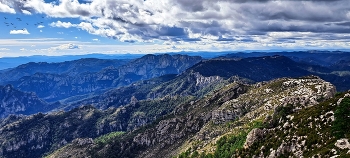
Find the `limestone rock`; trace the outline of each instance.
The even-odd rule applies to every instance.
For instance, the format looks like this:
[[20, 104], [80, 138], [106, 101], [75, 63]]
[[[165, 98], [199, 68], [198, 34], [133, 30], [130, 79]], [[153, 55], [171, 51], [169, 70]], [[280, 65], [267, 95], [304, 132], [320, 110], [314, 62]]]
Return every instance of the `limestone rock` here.
[[336, 140], [338, 141], [335, 143], [335, 146], [341, 149], [350, 149], [350, 144], [348, 140], [348, 139], [343, 138], [343, 139]]
[[266, 131], [267, 130], [263, 129], [256, 128], [252, 130], [248, 133], [246, 140], [244, 144], [244, 148], [249, 148], [249, 146], [250, 146], [255, 142], [263, 137], [264, 137]]

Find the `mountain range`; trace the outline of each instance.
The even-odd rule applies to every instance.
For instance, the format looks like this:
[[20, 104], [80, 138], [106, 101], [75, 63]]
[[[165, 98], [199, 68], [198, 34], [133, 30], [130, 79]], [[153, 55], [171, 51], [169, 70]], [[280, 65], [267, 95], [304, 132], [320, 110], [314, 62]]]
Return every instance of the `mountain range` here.
[[286, 56], [279, 54], [261, 53], [251, 54], [247, 57], [239, 53], [206, 59], [198, 56], [178, 55], [146, 55], [136, 59], [83, 59], [60, 63], [30, 63], [2, 71], [0, 73], [14, 75], [13, 80], [8, 75], [0, 89], [1, 108], [0, 139], [0, 157], [179, 157], [203, 158], [218, 157], [320, 157], [350, 156], [350, 127], [347, 123], [350, 109], [349, 78], [349, 62], [346, 52], [296, 52], [294, 57], [291, 51]]
[[[147, 55], [131, 61], [123, 60], [82, 59], [74, 61], [61, 63], [28, 63], [9, 70], [2, 73], [6, 77], [2, 77], [4, 84], [11, 84], [18, 89], [24, 91], [34, 91], [39, 97], [44, 99], [49, 102], [53, 102], [75, 96], [79, 95], [83, 95], [94, 92], [101, 91], [114, 87], [118, 87], [130, 84], [136, 81], [147, 79], [167, 74], [178, 74], [201, 60], [202, 58], [198, 56], [162, 55]], [[9, 76], [15, 76], [12, 78]]]

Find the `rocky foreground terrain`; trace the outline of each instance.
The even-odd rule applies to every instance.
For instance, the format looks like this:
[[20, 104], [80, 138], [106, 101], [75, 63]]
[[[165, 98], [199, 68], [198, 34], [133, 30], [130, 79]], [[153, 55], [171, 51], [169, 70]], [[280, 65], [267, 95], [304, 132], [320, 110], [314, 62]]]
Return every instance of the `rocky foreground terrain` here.
[[[215, 92], [200, 99], [177, 105], [173, 111], [150, 125], [124, 133], [112, 134], [93, 139], [89, 138], [80, 138], [47, 156], [49, 157], [181, 157], [303, 157], [318, 157], [349, 156], [350, 147], [348, 142], [350, 126], [343, 122], [348, 119], [349, 111], [350, 103], [350, 93], [337, 93], [333, 85], [315, 76], [310, 76], [301, 78], [283, 78], [255, 84], [247, 84], [237, 81], [228, 84]], [[103, 137], [104, 141], [100, 142]]]

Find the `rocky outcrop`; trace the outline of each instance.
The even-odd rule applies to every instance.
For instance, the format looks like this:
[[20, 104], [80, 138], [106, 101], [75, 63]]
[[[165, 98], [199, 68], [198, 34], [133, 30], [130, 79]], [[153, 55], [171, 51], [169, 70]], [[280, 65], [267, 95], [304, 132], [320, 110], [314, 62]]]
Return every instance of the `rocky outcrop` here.
[[253, 143], [258, 141], [260, 139], [264, 137], [264, 134], [265, 136], [267, 131], [266, 129], [262, 129], [256, 128], [252, 130], [251, 130], [248, 134], [245, 142], [243, 146], [245, 148], [249, 148]]
[[215, 82], [222, 81], [223, 79], [222, 77], [216, 76], [212, 76], [206, 77], [202, 75], [198, 72], [195, 72], [193, 75], [195, 76], [196, 82], [196, 86], [204, 87], [205, 86], [211, 84]]
[[344, 139], [341, 139], [337, 140], [337, 141], [334, 145], [339, 148], [342, 149], [350, 149], [350, 144], [348, 140], [349, 139], [342, 138]]
[[85, 146], [83, 145], [93, 144], [94, 142], [92, 138], [76, 138], [78, 139], [74, 139], [72, 142], [72, 144], [79, 146]]
[[222, 109], [220, 110], [214, 110], [212, 113], [212, 119], [215, 124], [217, 124], [226, 122], [231, 121], [237, 118], [238, 118], [239, 114], [235, 114], [233, 111], [229, 110]]
[[[268, 157], [269, 158], [276, 158], [280, 157], [284, 154], [289, 153], [294, 153], [292, 154], [296, 157], [303, 157], [303, 151], [306, 150], [305, 145], [306, 141], [302, 139], [306, 139], [304, 138], [299, 136], [293, 136], [293, 138], [289, 141], [285, 141], [283, 140], [281, 144], [280, 144], [276, 150], [272, 149], [270, 149], [270, 153]], [[302, 140], [304, 141], [301, 141]]]

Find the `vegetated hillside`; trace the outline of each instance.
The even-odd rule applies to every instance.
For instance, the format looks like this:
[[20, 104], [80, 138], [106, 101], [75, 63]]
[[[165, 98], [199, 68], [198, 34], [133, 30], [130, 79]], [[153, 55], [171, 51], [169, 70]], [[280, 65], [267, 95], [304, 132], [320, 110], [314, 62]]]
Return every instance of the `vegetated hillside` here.
[[238, 77], [232, 77], [227, 79], [217, 76], [204, 77], [200, 73], [189, 70], [177, 76], [175, 75], [166, 75], [148, 80], [136, 82], [129, 86], [122, 87], [110, 90], [102, 94], [80, 100], [75, 102], [69, 103], [68, 99], [68, 105], [64, 108], [67, 110], [78, 106], [90, 104], [100, 109], [106, 109], [112, 106], [116, 107], [130, 103], [132, 96], [139, 100], [161, 98], [167, 96], [188, 96], [201, 97], [214, 90], [224, 86], [226, 84], [234, 80], [244, 80]]
[[274, 157], [346, 157], [350, 157], [350, 143], [349, 145], [350, 133], [349, 119], [350, 111], [350, 93], [339, 94], [334, 98], [325, 101], [317, 105], [301, 110], [296, 110], [291, 106], [281, 107], [275, 110], [275, 112], [271, 120], [269, 120], [259, 128], [256, 128], [248, 134], [246, 142], [242, 148], [234, 154], [235, 156], [240, 155], [245, 155], [248, 157], [256, 156], [265, 157], [269, 156]]
[[56, 63], [38, 62], [39, 63], [31, 62], [18, 66], [2, 72], [2, 75], [0, 75], [0, 81], [2, 82], [13, 81], [17, 80], [22, 77], [34, 75], [36, 73], [62, 74], [70, 76], [75, 76], [87, 72], [96, 72], [100, 71], [104, 68], [109, 67], [118, 67], [124, 65], [130, 61], [129, 59], [120, 60], [116, 59], [112, 60], [113, 59], [106, 59], [86, 58], [83, 59], [75, 60]]
[[151, 122], [172, 110], [175, 106], [192, 98], [163, 98], [157, 100], [136, 102], [118, 109], [113, 108], [103, 111], [97, 109], [91, 106], [85, 106], [77, 108], [67, 112], [59, 112], [48, 114], [43, 114], [41, 113], [19, 119], [17, 118], [4, 126], [0, 127], [0, 156], [7, 158], [16, 157], [20, 158], [33, 157], [31, 158], [41, 157], [46, 153], [57, 149], [71, 142], [85, 143], [92, 142], [91, 138], [95, 138], [101, 135], [116, 131], [127, 131]]
[[177, 74], [197, 63], [201, 60], [201, 57], [195, 56], [191, 56], [175, 55], [171, 56], [166, 54], [164, 55], [148, 55], [130, 62], [123, 66], [117, 68], [115, 67], [109, 67], [94, 73], [90, 72], [82, 73], [75, 76], [64, 74], [34, 73], [34, 75], [22, 77], [16, 81], [9, 82], [19, 89], [25, 91], [34, 91], [40, 97], [48, 101], [55, 101], [78, 95], [82, 95], [94, 92], [98, 92], [105, 89], [128, 85], [134, 82], [151, 78], [167, 74]]
[[91, 105], [99, 109], [106, 109], [110, 107], [117, 107], [128, 104], [130, 103], [132, 98], [139, 100], [152, 99], [156, 98], [150, 98], [149, 95], [152, 89], [166, 82], [170, 81], [175, 78], [176, 78], [176, 74], [171, 74], [153, 78], [149, 80], [139, 81], [128, 86], [125, 86], [113, 89], [96, 96], [85, 98], [78, 100], [80, 98], [72, 97], [74, 98], [69, 98], [65, 100], [66, 105], [60, 109], [68, 110], [77, 107], [85, 105]]
[[[300, 113], [314, 106], [318, 106], [322, 101], [332, 98], [336, 91], [334, 86], [315, 76], [310, 76], [303, 78], [284, 78], [266, 82], [262, 82], [251, 85], [245, 84], [239, 81], [235, 81], [225, 86], [211, 94], [199, 99], [176, 106], [174, 110], [166, 116], [147, 126], [121, 135], [108, 135], [82, 143], [78, 143], [74, 142], [52, 153], [49, 157], [161, 157], [171, 157], [175, 156], [184, 157], [235, 157], [239, 154], [244, 157], [252, 152], [242, 150], [245, 143], [248, 151], [251, 144], [255, 143], [251, 136], [251, 131], [256, 131], [256, 128], [269, 127], [269, 129], [276, 128], [276, 132], [280, 129], [282, 134], [289, 131], [282, 126], [293, 127], [293, 124], [287, 124], [282, 121], [286, 118], [291, 118], [290, 113]], [[279, 153], [281, 150], [267, 148], [266, 151], [273, 153]], [[331, 144], [318, 144], [322, 146], [333, 145]], [[317, 115], [314, 112], [307, 115]], [[313, 139], [310, 140], [306, 139], [307, 143]], [[326, 114], [321, 114], [324, 116], [329, 116]], [[301, 128], [300, 124], [297, 128]], [[103, 137], [104, 141], [100, 141]], [[277, 147], [281, 145], [277, 143]]]
[[30, 92], [23, 92], [16, 89], [11, 85], [8, 85], [4, 86], [0, 86], [0, 118], [2, 118], [6, 117], [11, 114], [24, 114], [28, 115], [30, 114], [34, 114], [38, 112], [45, 112], [59, 106], [59, 104], [50, 104], [44, 101], [36, 96], [35, 93]]
[[[85, 106], [75, 108], [66, 112], [61, 111], [48, 114], [39, 114], [28, 117], [20, 118], [7, 118], [6, 123], [0, 130], [1, 157], [40, 157], [45, 153], [55, 150], [70, 142], [77, 143], [85, 143], [90, 141], [90, 139], [77, 139], [80, 138], [94, 138], [112, 132], [118, 131], [123, 132], [130, 131], [153, 122], [172, 112], [176, 106], [184, 103], [188, 103], [196, 99], [197, 96], [202, 96], [222, 87], [231, 80], [235, 80], [235, 78], [228, 80], [219, 79], [212, 80], [197, 74], [192, 74], [186, 75], [184, 74], [179, 76], [173, 75], [167, 75], [152, 79], [138, 82], [129, 86], [119, 88], [106, 93], [98, 98], [104, 98], [97, 101], [94, 106]], [[183, 84], [176, 93], [168, 94], [159, 90], [174, 87], [178, 88], [183, 80], [187, 80], [188, 84]], [[187, 89], [196, 89], [199, 91], [187, 91]], [[80, 105], [90, 105], [88, 101]], [[95, 106], [101, 109], [107, 109], [103, 111], [93, 107]], [[62, 108], [70, 109], [73, 107], [63, 107]], [[114, 136], [114, 133], [109, 134]]]

